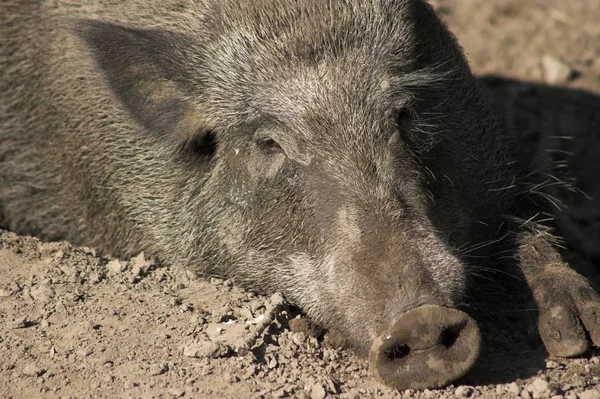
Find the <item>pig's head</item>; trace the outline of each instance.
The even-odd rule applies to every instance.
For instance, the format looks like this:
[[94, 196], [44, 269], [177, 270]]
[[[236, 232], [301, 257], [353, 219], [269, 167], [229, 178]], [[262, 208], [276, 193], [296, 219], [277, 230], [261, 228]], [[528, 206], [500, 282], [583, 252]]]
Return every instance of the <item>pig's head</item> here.
[[139, 29], [100, 21], [81, 21], [77, 28], [94, 55], [113, 92], [131, 116], [156, 142], [156, 157], [165, 157], [165, 169], [180, 171], [179, 193], [171, 210], [173, 231], [162, 232], [173, 241], [163, 251], [173, 258], [208, 273], [225, 273], [244, 285], [266, 291], [280, 291], [316, 321], [343, 334], [354, 348], [369, 354], [375, 374], [397, 388], [443, 386], [467, 372], [477, 357], [480, 339], [475, 321], [455, 307], [461, 304], [470, 274], [465, 250], [486, 239], [484, 226], [496, 223], [490, 214], [501, 214], [496, 191], [510, 184], [509, 152], [486, 102], [482, 100], [459, 47], [428, 5], [421, 1], [379, 0], [360, 1], [208, 0], [183, 14], [179, 25], [169, 30]]

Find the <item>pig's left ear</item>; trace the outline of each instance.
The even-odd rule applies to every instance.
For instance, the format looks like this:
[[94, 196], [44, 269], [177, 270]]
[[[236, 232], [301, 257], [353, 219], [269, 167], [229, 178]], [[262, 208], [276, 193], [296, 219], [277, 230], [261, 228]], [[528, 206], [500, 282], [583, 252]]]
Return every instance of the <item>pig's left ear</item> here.
[[207, 131], [202, 113], [190, 100], [185, 90], [190, 88], [192, 80], [190, 75], [189, 58], [190, 44], [188, 39], [182, 35], [162, 30], [137, 29], [116, 24], [93, 20], [84, 20], [77, 23], [75, 29], [91, 50], [98, 66], [103, 72], [111, 89], [134, 119], [153, 135], [175, 142], [203, 138], [198, 136]]

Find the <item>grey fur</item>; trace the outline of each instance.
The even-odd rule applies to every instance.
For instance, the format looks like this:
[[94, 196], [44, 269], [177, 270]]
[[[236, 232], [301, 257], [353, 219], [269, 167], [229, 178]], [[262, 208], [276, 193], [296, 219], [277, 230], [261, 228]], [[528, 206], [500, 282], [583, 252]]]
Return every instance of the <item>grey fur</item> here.
[[427, 303], [450, 307], [461, 303], [471, 274], [469, 256], [493, 254], [508, 231], [517, 233], [513, 217], [530, 218], [516, 211], [532, 176], [520, 163], [515, 146], [478, 88], [457, 43], [425, 2], [414, 0], [303, 0], [91, 1], [84, 3], [13, 0], [0, 3], [1, 70], [0, 149], [0, 221], [13, 231], [94, 246], [122, 257], [146, 250], [166, 264], [180, 264], [205, 274], [229, 275], [240, 284], [265, 292], [280, 291], [320, 323], [346, 333], [354, 347], [365, 350], [401, 313]]

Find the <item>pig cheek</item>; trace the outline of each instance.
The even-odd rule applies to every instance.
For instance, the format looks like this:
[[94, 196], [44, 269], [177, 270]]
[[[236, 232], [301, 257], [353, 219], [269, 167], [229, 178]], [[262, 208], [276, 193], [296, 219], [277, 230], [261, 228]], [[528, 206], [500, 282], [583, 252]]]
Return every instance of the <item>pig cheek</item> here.
[[228, 185], [229, 189], [227, 195], [230, 202], [242, 208], [247, 209], [257, 200], [264, 196], [264, 193], [260, 191], [269, 185], [269, 181], [274, 181], [285, 163], [285, 157], [281, 155], [271, 156], [267, 156], [260, 154], [258, 150], [251, 145], [244, 145], [233, 149], [226, 159], [224, 172], [227, 174]]
[[226, 211], [221, 211], [219, 232], [223, 243], [229, 248], [236, 245], [238, 248], [243, 245], [248, 249], [258, 246], [277, 247], [284, 249], [285, 245], [281, 241], [282, 231], [288, 230], [295, 225], [291, 202], [295, 196], [293, 186], [297, 179], [297, 175], [294, 169], [286, 168], [286, 159], [284, 155], [266, 156], [252, 145], [233, 147], [225, 159], [221, 169], [223, 185], [225, 187], [224, 197], [228, 204]]
[[245, 229], [241, 212], [237, 209], [232, 207], [223, 211], [217, 222], [218, 227], [217, 230], [217, 235], [219, 240], [229, 252], [231, 254], [237, 254], [245, 250], [245, 237], [244, 233]]

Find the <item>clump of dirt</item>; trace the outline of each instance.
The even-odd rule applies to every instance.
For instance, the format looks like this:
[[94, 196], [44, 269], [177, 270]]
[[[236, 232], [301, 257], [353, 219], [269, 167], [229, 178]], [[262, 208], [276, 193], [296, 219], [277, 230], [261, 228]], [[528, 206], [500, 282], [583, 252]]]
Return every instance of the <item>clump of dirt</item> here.
[[[323, 339], [319, 330], [296, 309], [286, 304], [280, 296], [266, 297], [242, 290], [227, 280], [201, 278], [179, 267], [163, 267], [142, 254], [129, 260], [115, 259], [64, 243], [49, 243], [0, 231], [0, 397], [13, 398], [139, 398], [213, 397], [230, 398], [451, 398], [455, 397], [600, 399], [600, 352], [596, 350], [579, 359], [549, 359], [535, 333], [535, 308], [515, 293], [520, 285], [490, 285], [492, 293], [475, 309], [485, 343], [481, 359], [469, 374], [446, 389], [399, 392], [381, 385], [370, 376], [366, 361], [350, 351], [330, 344], [337, 339]], [[534, 160], [547, 150], [576, 153], [573, 162], [577, 188], [600, 193], [600, 185], [589, 171], [600, 166], [600, 66], [600, 9], [595, 1], [438, 0], [431, 1], [464, 46], [475, 72], [492, 76], [481, 80], [508, 119], [523, 146], [529, 146]], [[573, 208], [564, 216], [573, 222], [571, 256], [587, 273], [597, 272], [600, 256], [600, 206], [594, 201], [570, 194], [566, 200]], [[575, 140], [554, 139], [573, 135]]]

